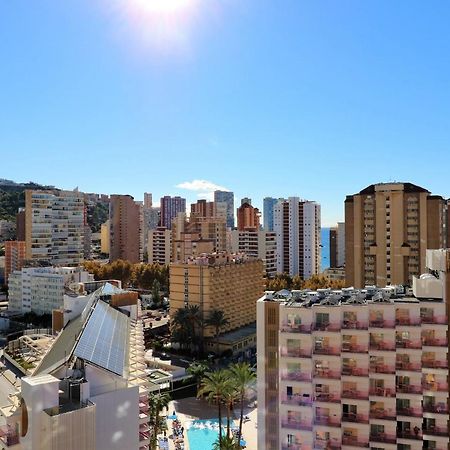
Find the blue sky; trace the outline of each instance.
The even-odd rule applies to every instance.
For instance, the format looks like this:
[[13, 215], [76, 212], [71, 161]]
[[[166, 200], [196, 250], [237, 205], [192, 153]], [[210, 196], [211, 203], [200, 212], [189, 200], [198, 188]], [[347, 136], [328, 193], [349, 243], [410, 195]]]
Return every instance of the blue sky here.
[[[376, 181], [411, 181], [442, 195], [450, 196], [448, 180], [450, 129], [450, 2], [443, 1], [302, 0], [170, 0], [173, 10], [160, 10], [162, 0], [42, 0], [38, 2], [18, 0], [0, 2], [0, 177], [23, 181], [31, 180], [89, 192], [129, 193], [141, 200], [145, 190], [155, 195], [180, 194], [192, 201], [218, 185], [235, 191], [237, 197], [249, 196], [259, 206], [264, 196], [297, 196], [321, 202], [324, 226], [343, 218], [343, 199]], [[175, 187], [185, 182], [196, 191]]]

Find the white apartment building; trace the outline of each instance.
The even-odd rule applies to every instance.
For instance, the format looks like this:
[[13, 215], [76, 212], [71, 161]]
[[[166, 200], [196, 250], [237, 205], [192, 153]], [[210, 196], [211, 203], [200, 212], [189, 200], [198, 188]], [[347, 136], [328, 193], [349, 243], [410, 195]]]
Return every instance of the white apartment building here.
[[321, 240], [321, 212], [320, 205], [316, 202], [301, 200], [297, 197], [291, 197], [288, 199], [277, 203], [274, 208], [274, 228], [277, 239], [276, 243], [277, 247], [277, 272], [282, 273], [287, 273], [292, 276], [299, 275], [304, 279], [308, 279], [313, 275], [320, 273], [321, 265], [321, 254], [320, 250]]
[[55, 309], [59, 309], [63, 307], [64, 297], [65, 290], [73, 283], [79, 283], [90, 282], [94, 280], [93, 275], [79, 268], [69, 267], [45, 267], [41, 268], [24, 268], [19, 271], [15, 271], [10, 274], [8, 283], [9, 291], [9, 301], [8, 308], [10, 312], [19, 313], [34, 312], [37, 314], [49, 314]]
[[267, 278], [275, 276], [277, 271], [276, 256], [276, 233], [274, 232], [260, 230], [252, 231], [247, 231], [231, 230], [231, 249], [233, 253], [244, 253], [251, 257], [263, 260]]
[[21, 379], [20, 391], [9, 398], [10, 405], [3, 406], [0, 410], [7, 423], [0, 437], [0, 446], [6, 449], [35, 450], [149, 450], [149, 381], [145, 371], [144, 354], [144, 340], [140, 304], [136, 293], [118, 292], [106, 296], [103, 291], [109, 287], [105, 286], [92, 294], [81, 314], [69, 321], [58, 335], [36, 366], [32, 374]]
[[449, 444], [448, 333], [448, 307], [446, 302], [449, 285], [447, 271], [450, 261], [450, 252], [428, 250], [427, 263], [430, 273], [415, 279], [413, 293], [406, 293], [396, 286], [380, 289], [371, 286], [361, 290], [349, 288], [338, 291], [322, 290], [317, 292], [297, 291], [268, 292], [257, 304], [258, 402], [258, 447], [267, 450], [292, 450], [369, 448], [373, 450], [419, 450], [423, 449], [446, 450]]
[[40, 191], [26, 190], [25, 195], [25, 215], [26, 259], [45, 260], [53, 265], [68, 266], [77, 266], [84, 260], [84, 227], [85, 223], [84, 198], [83, 194], [77, 191]]
[[172, 231], [164, 227], [156, 227], [158, 228], [149, 231], [148, 234], [148, 247], [147, 245], [148, 261], [150, 263], [157, 263], [162, 265], [166, 265], [170, 264], [171, 259], [172, 239]]

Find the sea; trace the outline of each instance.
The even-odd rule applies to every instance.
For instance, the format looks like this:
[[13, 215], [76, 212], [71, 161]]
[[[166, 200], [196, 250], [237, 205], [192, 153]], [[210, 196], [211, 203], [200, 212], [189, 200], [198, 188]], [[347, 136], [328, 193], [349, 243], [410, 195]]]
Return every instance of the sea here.
[[321, 231], [321, 246], [322, 244], [321, 253], [321, 268], [323, 272], [325, 269], [330, 267], [330, 241], [329, 236], [330, 228], [322, 228]]

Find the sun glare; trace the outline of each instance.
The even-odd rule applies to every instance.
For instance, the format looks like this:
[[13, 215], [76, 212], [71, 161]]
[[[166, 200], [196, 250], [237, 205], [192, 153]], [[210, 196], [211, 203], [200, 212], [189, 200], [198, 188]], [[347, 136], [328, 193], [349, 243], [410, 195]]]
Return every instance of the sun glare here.
[[193, 0], [134, 0], [136, 6], [144, 12], [151, 13], [160, 13], [171, 14], [180, 13], [189, 8], [193, 4]]

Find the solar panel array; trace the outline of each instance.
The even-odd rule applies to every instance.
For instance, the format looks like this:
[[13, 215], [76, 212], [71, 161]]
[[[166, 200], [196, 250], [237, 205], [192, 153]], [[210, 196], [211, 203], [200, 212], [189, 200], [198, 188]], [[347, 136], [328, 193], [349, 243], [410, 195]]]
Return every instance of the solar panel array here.
[[128, 323], [128, 317], [120, 312], [114, 309], [104, 302], [99, 299], [83, 331], [80, 339], [74, 351], [75, 356], [98, 365], [119, 375], [123, 376], [125, 368], [127, 353]]

